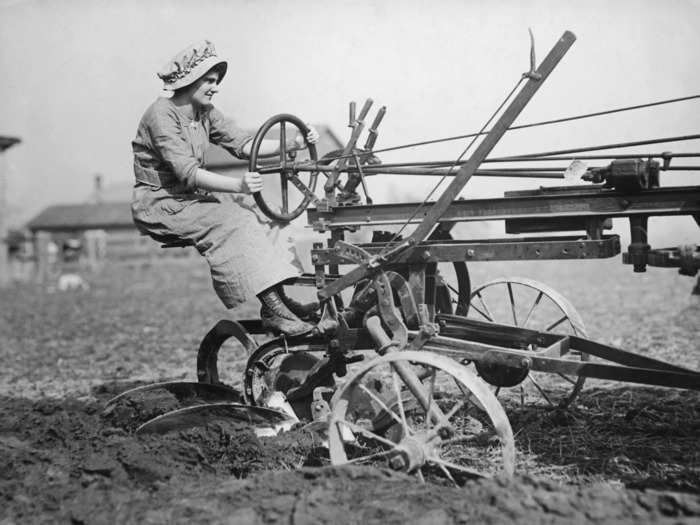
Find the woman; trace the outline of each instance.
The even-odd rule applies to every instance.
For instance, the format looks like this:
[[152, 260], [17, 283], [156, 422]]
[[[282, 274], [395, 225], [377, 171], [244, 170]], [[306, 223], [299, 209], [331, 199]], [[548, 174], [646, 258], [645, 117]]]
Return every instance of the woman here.
[[[292, 264], [293, 254], [275, 245], [281, 230], [260, 213], [249, 195], [262, 189], [260, 174], [248, 172], [239, 180], [203, 169], [205, 151], [210, 143], [218, 144], [239, 158], [249, 157], [252, 138], [211, 105], [211, 100], [227, 70], [227, 62], [217, 57], [213, 44], [205, 40], [192, 45], [179, 53], [158, 73], [166, 90], [174, 92], [171, 98], [158, 98], [143, 114], [133, 143], [135, 184], [132, 212], [138, 230], [161, 242], [184, 241], [192, 243], [209, 263], [215, 292], [229, 309], [256, 295], [262, 303], [261, 315], [265, 326], [289, 335], [308, 333], [313, 327], [299, 318], [290, 308], [294, 308], [302, 316], [305, 312], [285, 297], [280, 282], [299, 275], [299, 270]], [[299, 134], [287, 145], [289, 149], [304, 149], [305, 141], [317, 143], [318, 133], [310, 127], [306, 138]], [[260, 148], [261, 156], [279, 153], [279, 141], [264, 140]]]

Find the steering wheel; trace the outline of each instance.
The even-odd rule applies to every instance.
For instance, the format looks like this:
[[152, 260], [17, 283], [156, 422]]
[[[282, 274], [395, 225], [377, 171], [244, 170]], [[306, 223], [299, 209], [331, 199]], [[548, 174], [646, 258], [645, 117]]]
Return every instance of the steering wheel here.
[[[253, 196], [258, 206], [265, 215], [277, 221], [288, 222], [299, 216], [316, 197], [314, 192], [318, 176], [318, 171], [304, 170], [296, 161], [297, 151], [308, 151], [309, 160], [315, 163], [317, 159], [317, 152], [314, 144], [306, 143], [307, 149], [287, 151], [287, 124], [291, 125], [293, 131], [299, 131], [305, 138], [309, 130], [303, 121], [297, 117], [289, 114], [278, 114], [267, 120], [258, 131], [253, 140], [249, 162], [249, 171], [258, 173], [262, 175], [279, 174], [280, 184], [280, 202], [279, 206], [271, 204], [269, 195], [265, 198], [261, 192], [254, 192]], [[273, 157], [262, 158], [259, 153], [260, 146], [268, 133], [276, 126], [280, 127], [278, 134], [272, 132], [271, 136], [280, 141], [279, 154]], [[301, 172], [309, 175], [306, 184], [300, 177]], [[289, 181], [296, 190], [290, 196]]]

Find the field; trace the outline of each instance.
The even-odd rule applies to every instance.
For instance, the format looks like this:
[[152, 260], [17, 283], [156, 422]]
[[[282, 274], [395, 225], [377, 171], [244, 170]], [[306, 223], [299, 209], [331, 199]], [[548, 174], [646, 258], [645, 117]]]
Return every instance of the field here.
[[[569, 411], [550, 411], [509, 401], [505, 404], [515, 433], [518, 456], [516, 478], [473, 481], [460, 488], [428, 483], [378, 467], [330, 468], [325, 450], [311, 434], [297, 430], [271, 438], [259, 438], [244, 428], [217, 425], [160, 437], [133, 437], [134, 420], [176, 401], [159, 397], [135, 410], [102, 414], [103, 402], [132, 385], [172, 379], [195, 380], [195, 355], [200, 339], [219, 318], [255, 316], [253, 303], [237, 312], [226, 312], [213, 293], [203, 261], [188, 259], [142, 264], [108, 266], [90, 280], [91, 290], [49, 293], [42, 287], [21, 284], [3, 292], [0, 307], [0, 509], [0, 523], [437, 523], [676, 523], [700, 521], [700, 393], [590, 380]], [[617, 260], [545, 263], [480, 263], [469, 267], [474, 285], [503, 275], [518, 275], [544, 281], [570, 299], [585, 320], [590, 338], [694, 368], [700, 368], [700, 297], [689, 295], [694, 281], [671, 270], [651, 269], [645, 274], [635, 274]], [[222, 350], [228, 384], [239, 385], [245, 354], [233, 345]]]

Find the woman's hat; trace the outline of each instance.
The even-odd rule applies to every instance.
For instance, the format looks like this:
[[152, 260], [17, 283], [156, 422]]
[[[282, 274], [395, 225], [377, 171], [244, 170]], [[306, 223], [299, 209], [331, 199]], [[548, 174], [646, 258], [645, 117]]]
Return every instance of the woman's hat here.
[[164, 65], [157, 74], [159, 78], [163, 80], [165, 90], [175, 90], [190, 85], [205, 74], [211, 69], [218, 66], [220, 73], [219, 82], [224, 78], [227, 68], [227, 62], [217, 57], [216, 51], [213, 43], [207, 40], [203, 40], [189, 46], [177, 54], [174, 58]]

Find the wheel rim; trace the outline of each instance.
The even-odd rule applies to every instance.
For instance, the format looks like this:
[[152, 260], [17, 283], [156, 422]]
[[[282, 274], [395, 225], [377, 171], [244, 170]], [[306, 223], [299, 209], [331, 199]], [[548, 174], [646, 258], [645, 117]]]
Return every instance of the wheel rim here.
[[[512, 475], [514, 468], [514, 445], [511, 427], [500, 404], [486, 384], [470, 371], [449, 358], [428, 352], [402, 351], [379, 357], [364, 365], [333, 395], [329, 425], [329, 444], [331, 463], [335, 465], [355, 463], [370, 463], [386, 461], [391, 468], [408, 472], [423, 480], [429, 476], [437, 476], [457, 485], [469, 478], [489, 476], [499, 473]], [[419, 365], [423, 372], [424, 395], [433, 417], [410, 391], [404, 388], [395, 368], [397, 363]], [[369, 397], [380, 414], [389, 415], [399, 432], [382, 432], [370, 421], [364, 407], [357, 408], [355, 400], [362, 396]], [[450, 425], [435, 420], [434, 406], [439, 407]], [[355, 434], [356, 443], [347, 443], [347, 430]]]
[[[315, 144], [308, 144], [305, 150], [288, 152], [286, 148], [286, 138], [296, 129], [306, 136], [308, 129], [304, 122], [297, 117], [287, 114], [281, 114], [271, 118], [262, 125], [252, 142], [249, 166], [249, 170], [263, 174], [265, 185], [263, 191], [254, 193], [254, 198], [261, 211], [274, 220], [288, 222], [299, 216], [304, 211], [314, 198], [313, 193], [315, 191], [318, 175], [317, 171], [303, 171], [294, 162], [318, 160]], [[279, 141], [279, 153], [275, 159], [263, 159], [259, 157], [260, 146], [265, 138]]]
[[[572, 304], [563, 296], [545, 284], [530, 279], [517, 277], [496, 279], [478, 287], [471, 293], [469, 317], [481, 320], [549, 332], [574, 335], [586, 337], [586, 329], [580, 315]], [[586, 378], [581, 376], [568, 376], [556, 373], [528, 372], [516, 386], [510, 388], [488, 378], [487, 370], [483, 367], [481, 375], [496, 388], [495, 394], [519, 400], [520, 404], [539, 405], [548, 408], [562, 408], [571, 404], [583, 387]], [[580, 352], [568, 351], [561, 358], [585, 361], [590, 359], [590, 355]]]

